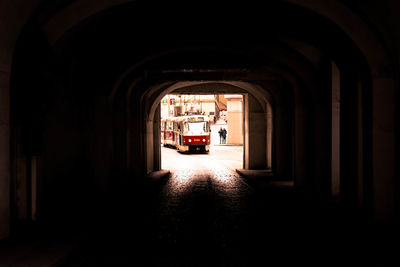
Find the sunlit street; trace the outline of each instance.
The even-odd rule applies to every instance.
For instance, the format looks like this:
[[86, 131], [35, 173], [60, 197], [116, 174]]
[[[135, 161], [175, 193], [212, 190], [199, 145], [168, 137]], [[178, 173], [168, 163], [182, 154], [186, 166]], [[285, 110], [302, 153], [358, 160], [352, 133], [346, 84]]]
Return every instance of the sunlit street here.
[[238, 168], [242, 168], [243, 146], [214, 146], [212, 145], [209, 153], [194, 153], [188, 154], [180, 153], [176, 150], [172, 148], [164, 147], [161, 148], [162, 152], [162, 169], [172, 170], [170, 171], [185, 169], [197, 170], [201, 170], [205, 171], [207, 170], [223, 168], [228, 169], [233, 171]]
[[211, 188], [217, 196], [221, 198], [223, 203], [232, 203], [224, 208], [239, 209], [240, 198], [248, 192], [249, 188], [240, 176], [236, 173], [235, 169], [242, 168], [243, 150], [243, 146], [237, 145], [219, 145], [218, 127], [226, 126], [222, 121], [211, 126], [211, 147], [208, 153], [203, 152], [197, 153], [180, 153], [174, 148], [162, 146], [161, 150], [162, 156], [162, 169], [171, 171], [171, 175], [164, 189], [165, 207], [169, 209], [171, 205], [178, 205], [181, 197], [192, 192], [198, 193], [205, 192]]

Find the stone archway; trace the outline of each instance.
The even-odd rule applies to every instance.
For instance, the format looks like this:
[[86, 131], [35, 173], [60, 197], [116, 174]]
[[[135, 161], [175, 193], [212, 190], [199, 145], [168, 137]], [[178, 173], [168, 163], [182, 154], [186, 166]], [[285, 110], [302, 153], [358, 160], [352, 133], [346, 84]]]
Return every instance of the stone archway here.
[[[245, 94], [244, 107], [244, 158], [243, 163], [245, 168], [250, 169], [272, 169], [272, 148], [273, 124], [272, 119], [273, 115], [272, 107], [270, 103], [271, 97], [267, 91], [261, 91], [259, 87], [244, 82], [220, 81], [218, 82], [211, 81], [207, 82], [179, 82], [165, 89], [156, 97], [147, 96], [149, 102], [153, 101], [146, 117], [146, 136], [147, 166], [147, 171], [155, 171], [160, 169], [160, 140], [157, 129], [154, 125], [159, 125], [159, 116], [157, 116], [160, 101], [163, 96], [185, 87], [187, 92], [191, 92], [196, 93], [199, 86], [201, 86], [203, 92], [218, 93], [218, 88], [222, 87], [224, 92]], [[264, 146], [264, 150], [259, 148]]]
[[[344, 4], [337, 1], [309, 1], [293, 0], [288, 2], [319, 14], [322, 18], [334, 23], [336, 28], [351, 40], [361, 53], [366, 62], [362, 63], [363, 79], [361, 83], [360, 92], [367, 95], [364, 104], [367, 108], [363, 115], [362, 121], [366, 121], [368, 125], [363, 125], [361, 130], [366, 132], [365, 136], [368, 140], [361, 144], [362, 150], [357, 151], [366, 155], [361, 167], [370, 165], [362, 178], [372, 185], [369, 194], [375, 196], [370, 204], [377, 219], [387, 220], [392, 217], [394, 209], [394, 188], [395, 132], [394, 128], [395, 116], [394, 108], [395, 98], [395, 89], [394, 84], [396, 76], [393, 72], [393, 65], [390, 60], [391, 56], [379, 37], [364, 20]], [[0, 213], [4, 215], [1, 222], [0, 237], [7, 236], [9, 231], [10, 197], [10, 185], [12, 171], [9, 143], [11, 132], [11, 125], [9, 117], [10, 105], [9, 97], [10, 93], [10, 79], [12, 58], [16, 40], [28, 18], [36, 7], [36, 1], [31, 1], [28, 6], [24, 1], [13, 1], [13, 5], [5, 1], [5, 8], [0, 12], [4, 27], [0, 27], [0, 32], [4, 38], [0, 38], [0, 87], [2, 100], [0, 104], [1, 114], [1, 142], [4, 146], [0, 153], [0, 175], [1, 201]], [[56, 12], [45, 26], [47, 37], [53, 37], [51, 44], [55, 44], [67, 32], [89, 17], [99, 14], [111, 6], [129, 2], [127, 1], [115, 1], [111, 4], [101, 4], [94, 1], [84, 1], [70, 6], [66, 12]], [[309, 172], [313, 174], [321, 170], [308, 172], [304, 161], [313, 161], [313, 157], [303, 157], [302, 153], [306, 150], [305, 145], [313, 142], [304, 141], [308, 133], [303, 125], [307, 125], [302, 121], [307, 117], [300, 114], [305, 106], [294, 106], [300, 109], [295, 112], [294, 127], [296, 134], [294, 139], [295, 148], [293, 153], [295, 159], [294, 170], [295, 176], [305, 178]], [[303, 70], [297, 65], [288, 66], [299, 79], [292, 81], [292, 86], [298, 88], [308, 86]], [[307, 60], [312, 61], [313, 54], [306, 50], [302, 44], [298, 45], [291, 43], [293, 48], [298, 50]], [[83, 2], [88, 8], [83, 10], [73, 21], [68, 14], [74, 14]], [[144, 164], [139, 164], [130, 168], [141, 170]], [[356, 86], [350, 76], [349, 83], [354, 90]], [[130, 92], [121, 99], [129, 98], [135, 92]], [[338, 64], [339, 68], [343, 68], [345, 60]], [[360, 97], [352, 95], [352, 102]], [[297, 93], [294, 102], [300, 100]], [[323, 120], [325, 116], [319, 116], [319, 121]], [[316, 151], [317, 158], [321, 151]], [[121, 125], [126, 127], [124, 120]], [[341, 52], [333, 50], [334, 54]], [[372, 176], [367, 179], [368, 174]]]

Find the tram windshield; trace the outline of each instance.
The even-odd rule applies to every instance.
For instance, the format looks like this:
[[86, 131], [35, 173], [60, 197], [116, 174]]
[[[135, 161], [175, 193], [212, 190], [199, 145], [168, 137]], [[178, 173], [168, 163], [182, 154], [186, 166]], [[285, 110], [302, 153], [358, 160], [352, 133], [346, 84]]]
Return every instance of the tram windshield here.
[[208, 122], [204, 122], [185, 122], [184, 125], [184, 129], [185, 133], [190, 134], [199, 134], [208, 133], [209, 131], [209, 127]]

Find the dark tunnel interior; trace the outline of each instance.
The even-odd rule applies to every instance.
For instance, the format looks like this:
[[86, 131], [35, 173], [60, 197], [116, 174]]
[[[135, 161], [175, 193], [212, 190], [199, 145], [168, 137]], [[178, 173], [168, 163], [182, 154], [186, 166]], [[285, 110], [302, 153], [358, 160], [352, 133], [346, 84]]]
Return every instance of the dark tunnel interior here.
[[[308, 264], [313, 266], [342, 265], [388, 266], [396, 257], [399, 223], [398, 93], [400, 52], [399, 5], [396, 1], [309, 1], [297, 0], [258, 2], [201, 2], [121, 0], [111, 1], [91, 1], [4, 0], [4, 9], [0, 7], [0, 94], [0, 140], [5, 149], [0, 156], [0, 225], [0, 265], [9, 266], [150, 266], [254, 266]], [[240, 151], [233, 146], [211, 146], [210, 153], [200, 155], [206, 163], [198, 163], [193, 155], [179, 153], [173, 169], [162, 168], [161, 99], [167, 94], [241, 95], [240, 129], [243, 133], [240, 145], [242, 167], [227, 163], [214, 164], [213, 157], [228, 157]], [[168, 158], [179, 152], [169, 149]]]

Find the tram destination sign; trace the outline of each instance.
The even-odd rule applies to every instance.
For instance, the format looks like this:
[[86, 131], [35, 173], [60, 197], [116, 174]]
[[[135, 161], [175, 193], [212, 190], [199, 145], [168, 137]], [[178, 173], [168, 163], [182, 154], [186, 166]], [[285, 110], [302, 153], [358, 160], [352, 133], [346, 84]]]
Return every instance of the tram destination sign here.
[[187, 121], [190, 122], [199, 122], [204, 121], [204, 118], [202, 117], [191, 117], [187, 118]]

